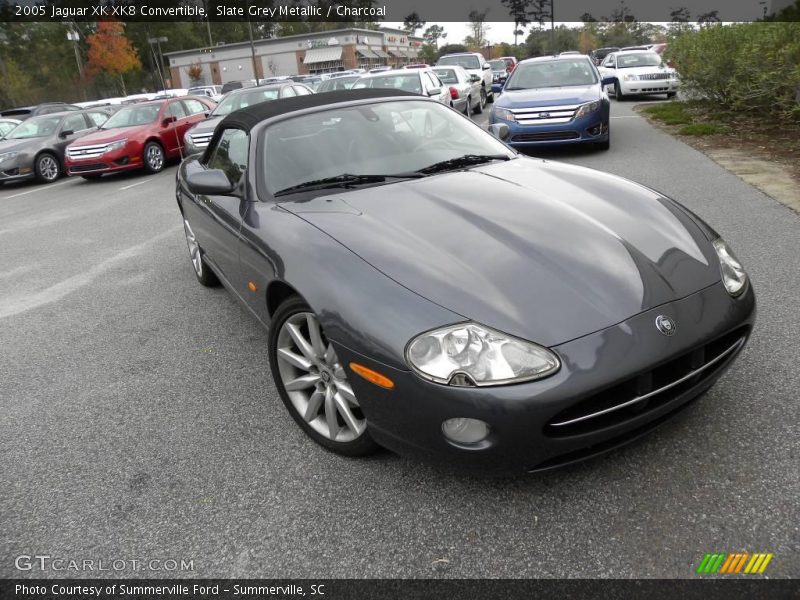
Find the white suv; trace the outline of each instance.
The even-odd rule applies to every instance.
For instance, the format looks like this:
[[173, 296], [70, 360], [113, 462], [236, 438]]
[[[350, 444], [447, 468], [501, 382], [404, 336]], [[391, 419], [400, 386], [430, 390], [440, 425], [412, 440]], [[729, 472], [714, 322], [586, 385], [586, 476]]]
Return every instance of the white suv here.
[[437, 62], [435, 66], [461, 66], [471, 75], [475, 75], [480, 79], [481, 85], [481, 96], [482, 104], [494, 102], [494, 94], [492, 91], [493, 75], [491, 67], [481, 53], [456, 53], [442, 56]]

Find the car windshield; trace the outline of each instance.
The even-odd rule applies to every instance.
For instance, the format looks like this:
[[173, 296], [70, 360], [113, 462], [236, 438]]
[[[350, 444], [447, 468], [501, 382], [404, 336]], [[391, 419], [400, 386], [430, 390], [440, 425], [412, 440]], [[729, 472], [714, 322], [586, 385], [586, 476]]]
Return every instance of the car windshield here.
[[19, 123], [15, 121], [4, 121], [0, 120], [0, 136], [4, 135], [15, 128]]
[[406, 74], [394, 74], [377, 76], [361, 78], [353, 84], [353, 89], [372, 88], [398, 89], [420, 94], [422, 93], [421, 81], [418, 72], [414, 72]]
[[449, 84], [453, 84], [458, 83], [457, 75], [455, 69], [435, 69], [434, 71], [439, 78], [443, 83]]
[[627, 68], [638, 67], [657, 66], [661, 65], [661, 59], [660, 55], [654, 52], [640, 52], [642, 53], [622, 54], [617, 54], [617, 68]]
[[432, 165], [468, 156], [486, 162], [495, 158], [506, 159], [515, 156], [503, 143], [454, 111], [438, 102], [408, 100], [378, 102], [372, 104], [319, 111], [278, 122], [267, 129], [260, 142], [265, 145], [263, 174], [267, 190], [272, 194], [304, 184], [334, 177], [412, 175]]
[[479, 60], [476, 56], [470, 55], [465, 55], [461, 56], [446, 56], [439, 59], [437, 65], [451, 65], [461, 66], [466, 69], [481, 69], [481, 65]]
[[38, 118], [32, 118], [20, 124], [7, 135], [7, 139], [22, 139], [46, 137], [52, 135], [56, 130], [62, 118], [63, 117], [40, 117]]
[[109, 129], [121, 127], [129, 127], [143, 125], [155, 122], [158, 116], [161, 106], [159, 103], [152, 105], [132, 106], [123, 108], [115, 113], [102, 125], [101, 129]]
[[342, 90], [349, 89], [353, 86], [354, 82], [358, 80], [359, 76], [344, 76], [330, 79], [320, 83], [316, 90], [318, 93], [337, 90]]
[[262, 89], [256, 88], [241, 93], [231, 94], [224, 98], [211, 113], [214, 116], [222, 116], [230, 114], [231, 112], [267, 101], [279, 99], [280, 87]]
[[506, 85], [505, 90], [515, 90], [572, 86], [585, 86], [597, 83], [596, 75], [588, 60], [582, 58], [574, 60], [557, 60], [542, 62], [524, 63], [517, 66]]
[[506, 61], [501, 59], [489, 61], [490, 67], [491, 65], [492, 70], [497, 71], [505, 71], [507, 67]]

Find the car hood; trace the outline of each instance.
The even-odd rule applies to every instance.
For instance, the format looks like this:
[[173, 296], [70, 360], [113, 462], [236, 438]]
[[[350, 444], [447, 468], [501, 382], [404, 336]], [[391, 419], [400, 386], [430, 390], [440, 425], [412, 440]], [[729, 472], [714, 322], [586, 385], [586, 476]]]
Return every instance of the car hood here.
[[24, 139], [18, 139], [0, 140], [0, 153], [13, 152], [11, 151], [22, 152], [28, 151], [32, 149], [36, 149], [45, 145], [49, 142], [50, 136], [44, 137]]
[[600, 95], [599, 85], [595, 84], [587, 86], [573, 86], [550, 88], [539, 88], [519, 90], [511, 90], [505, 89], [500, 97], [496, 102], [497, 107], [510, 108], [544, 106], [573, 105], [597, 100]]
[[112, 128], [107, 130], [101, 129], [87, 135], [81, 137], [71, 145], [75, 146], [83, 146], [108, 143], [127, 138], [131, 138], [144, 133], [149, 130], [152, 124], [136, 126]]
[[190, 128], [187, 133], [201, 134], [199, 133], [209, 133], [214, 131], [218, 123], [221, 122], [224, 116], [217, 116], [215, 117], [210, 117], [198, 123]]
[[321, 229], [398, 283], [464, 317], [544, 345], [553, 346], [621, 322], [634, 315], [664, 303], [687, 296], [720, 280], [718, 261], [710, 242], [686, 213], [669, 200], [638, 184], [590, 169], [526, 158], [415, 180], [318, 197], [311, 200], [281, 203], [283, 207]]

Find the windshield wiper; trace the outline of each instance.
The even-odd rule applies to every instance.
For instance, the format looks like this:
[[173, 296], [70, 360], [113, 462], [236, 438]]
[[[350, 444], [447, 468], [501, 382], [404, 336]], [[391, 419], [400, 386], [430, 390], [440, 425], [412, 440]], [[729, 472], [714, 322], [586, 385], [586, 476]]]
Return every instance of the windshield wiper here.
[[425, 177], [427, 174], [420, 172], [411, 172], [409, 173], [385, 174], [361, 174], [361, 175], [345, 173], [335, 176], [309, 181], [277, 191], [274, 195], [276, 197], [300, 191], [309, 190], [341, 187], [345, 188], [358, 185], [365, 185], [373, 183], [382, 183], [387, 181], [387, 179], [399, 179], [418, 178]]
[[467, 154], [462, 156], [435, 163], [418, 170], [418, 173], [429, 174], [481, 164], [496, 160], [508, 161], [512, 158], [504, 154], [485, 155], [473, 154]]

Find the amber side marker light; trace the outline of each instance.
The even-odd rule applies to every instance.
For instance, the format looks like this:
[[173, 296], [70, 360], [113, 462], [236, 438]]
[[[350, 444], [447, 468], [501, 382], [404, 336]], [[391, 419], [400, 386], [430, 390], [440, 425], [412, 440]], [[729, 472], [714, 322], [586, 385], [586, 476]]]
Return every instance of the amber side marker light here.
[[251, 281], [249, 282], [248, 283], [248, 288], [251, 292], [255, 292], [257, 291], [257, 287], [255, 283]]
[[366, 380], [380, 387], [387, 389], [394, 389], [394, 382], [387, 377], [375, 371], [357, 363], [351, 362], [349, 365], [351, 370]]

